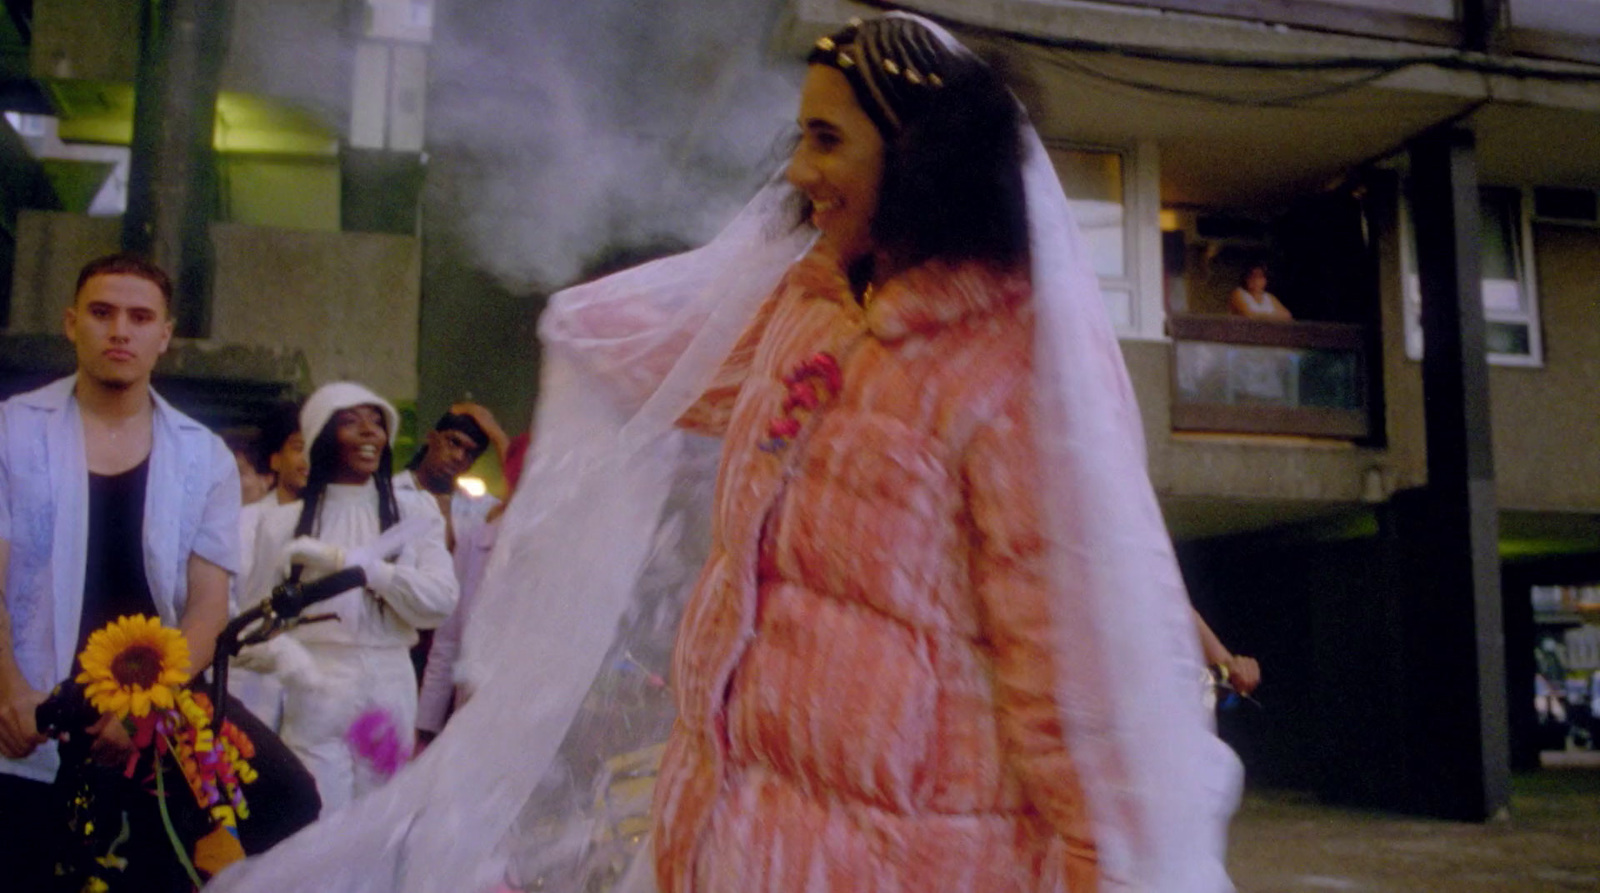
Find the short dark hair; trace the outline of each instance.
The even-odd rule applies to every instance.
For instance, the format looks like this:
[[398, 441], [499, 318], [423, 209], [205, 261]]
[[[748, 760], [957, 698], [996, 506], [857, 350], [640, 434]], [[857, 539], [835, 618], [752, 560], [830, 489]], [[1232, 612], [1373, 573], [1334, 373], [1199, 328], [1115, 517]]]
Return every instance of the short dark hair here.
[[259, 430], [249, 427], [228, 428], [220, 433], [220, 437], [232, 452], [244, 458], [258, 474], [270, 474], [270, 465], [268, 459], [269, 451], [265, 451]]
[[157, 286], [161, 293], [165, 307], [170, 312], [173, 290], [171, 278], [163, 269], [145, 256], [129, 252], [119, 252], [94, 259], [83, 266], [79, 273], [73, 295], [74, 301], [90, 279], [103, 275], [129, 275], [144, 279]]
[[[846, 28], [816, 46], [807, 62], [826, 65], [844, 73], [860, 106], [873, 118], [884, 140], [884, 167], [871, 234], [879, 247], [910, 264], [932, 259], [986, 261], [1008, 269], [1025, 264], [1028, 254], [1027, 214], [1022, 176], [1024, 149], [1019, 132], [1024, 111], [995, 70], [971, 52], [948, 50], [919, 24], [906, 19], [877, 19]], [[840, 65], [840, 47], [871, 44], [889, 50], [910, 39], [922, 53], [936, 52], [937, 58], [923, 64], [936, 67], [940, 85], [907, 92], [897, 107], [900, 128], [886, 128], [859, 64]], [[921, 31], [908, 37], [894, 32]]]
[[270, 456], [280, 452], [288, 439], [300, 431], [299, 408], [295, 402], [283, 401], [272, 406], [262, 420], [261, 429], [261, 447], [265, 455]]

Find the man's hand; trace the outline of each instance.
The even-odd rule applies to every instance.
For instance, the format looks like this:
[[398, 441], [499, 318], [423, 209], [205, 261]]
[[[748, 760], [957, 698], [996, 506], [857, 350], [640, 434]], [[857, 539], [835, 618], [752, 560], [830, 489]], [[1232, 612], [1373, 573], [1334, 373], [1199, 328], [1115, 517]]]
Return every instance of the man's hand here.
[[510, 441], [509, 437], [489, 410], [481, 405], [469, 402], [461, 402], [450, 405], [449, 413], [469, 416], [483, 429], [498, 457], [503, 461]]
[[1223, 663], [1228, 672], [1228, 681], [1239, 694], [1248, 696], [1259, 686], [1261, 679], [1261, 673], [1259, 664], [1254, 658], [1238, 655], [1232, 655]]
[[120, 767], [125, 765], [134, 748], [130, 737], [123, 723], [109, 714], [102, 714], [99, 720], [86, 730], [86, 734], [96, 737], [90, 748], [91, 758], [100, 765], [110, 767]]
[[12, 759], [20, 759], [28, 756], [41, 744], [48, 740], [38, 732], [35, 717], [35, 708], [46, 699], [47, 695], [20, 682], [13, 686], [0, 685], [0, 754]]

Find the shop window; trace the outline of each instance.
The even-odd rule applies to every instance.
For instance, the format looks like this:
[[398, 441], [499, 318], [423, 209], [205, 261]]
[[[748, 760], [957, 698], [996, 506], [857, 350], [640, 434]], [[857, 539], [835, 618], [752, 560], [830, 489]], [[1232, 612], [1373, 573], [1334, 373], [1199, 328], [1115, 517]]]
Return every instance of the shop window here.
[[[1530, 205], [1519, 188], [1485, 187], [1480, 190], [1480, 263], [1488, 361], [1499, 365], [1542, 366], [1542, 350], [1535, 279]], [[1404, 270], [1405, 330], [1407, 355], [1412, 359], [1421, 359], [1423, 344], [1420, 280], [1416, 271], [1415, 241], [1408, 208], [1404, 222], [1405, 243]]]

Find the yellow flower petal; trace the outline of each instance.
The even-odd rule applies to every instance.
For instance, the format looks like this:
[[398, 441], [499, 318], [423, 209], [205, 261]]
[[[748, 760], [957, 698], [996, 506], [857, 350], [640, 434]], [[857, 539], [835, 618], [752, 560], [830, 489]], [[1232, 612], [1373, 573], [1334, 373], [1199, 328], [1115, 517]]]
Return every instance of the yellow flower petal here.
[[157, 686], [149, 691], [149, 699], [154, 705], [162, 708], [169, 709], [174, 706], [174, 701], [171, 689], [165, 686]]

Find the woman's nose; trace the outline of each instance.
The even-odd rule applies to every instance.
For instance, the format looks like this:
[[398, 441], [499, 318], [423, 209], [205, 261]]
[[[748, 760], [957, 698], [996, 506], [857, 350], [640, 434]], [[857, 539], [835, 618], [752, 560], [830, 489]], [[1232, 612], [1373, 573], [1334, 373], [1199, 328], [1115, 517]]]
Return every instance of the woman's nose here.
[[817, 176], [815, 167], [802, 157], [798, 150], [790, 161], [786, 170], [786, 179], [793, 186], [800, 189], [804, 189], [816, 182]]

